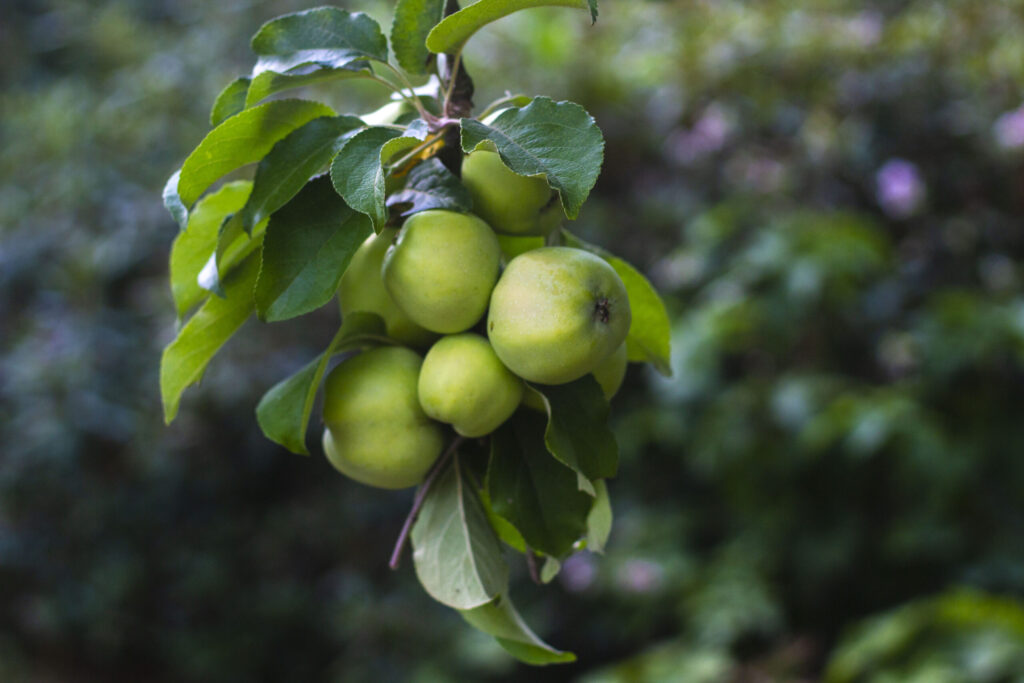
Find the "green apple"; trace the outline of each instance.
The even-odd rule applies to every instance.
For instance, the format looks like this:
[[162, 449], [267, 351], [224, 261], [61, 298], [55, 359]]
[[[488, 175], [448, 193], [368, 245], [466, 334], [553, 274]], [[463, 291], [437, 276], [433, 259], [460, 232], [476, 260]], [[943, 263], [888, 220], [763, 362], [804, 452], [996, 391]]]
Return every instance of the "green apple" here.
[[474, 333], [464, 333], [444, 337], [432, 346], [425, 358], [419, 375], [418, 394], [421, 407], [429, 417], [452, 425], [456, 432], [465, 437], [479, 437], [491, 433], [511, 416], [522, 399], [523, 382], [503, 365], [486, 339]]
[[417, 384], [422, 358], [407, 348], [394, 346], [371, 349], [346, 360], [331, 372], [326, 381], [323, 414], [325, 425], [323, 444], [326, 456], [334, 467], [352, 479], [371, 486], [389, 489], [407, 488], [419, 484], [442, 451], [443, 439], [441, 426], [427, 417], [420, 406], [417, 394]]
[[[613, 396], [617, 393], [623, 382], [627, 368], [628, 360], [626, 343], [623, 343], [607, 358], [600, 363], [591, 373], [599, 384], [606, 399], [610, 401]], [[546, 409], [542, 397], [537, 391], [527, 386], [523, 393], [523, 405], [545, 413]]]
[[387, 335], [403, 344], [414, 347], [424, 347], [436, 340], [437, 335], [418, 325], [397, 306], [384, 287], [381, 271], [383, 259], [397, 232], [395, 228], [386, 228], [378, 235], [372, 235], [357, 249], [341, 279], [338, 291], [339, 304], [343, 317], [346, 313], [360, 311], [374, 313], [381, 316], [385, 324]]
[[601, 258], [583, 250], [567, 247], [544, 247], [521, 254], [510, 261], [492, 294], [487, 325], [488, 336], [497, 355], [512, 372], [529, 381], [544, 384], [560, 384], [570, 382], [592, 371], [624, 342], [631, 323], [631, 313], [625, 286], [613, 268]]
[[460, 332], [472, 327], [483, 316], [499, 273], [501, 249], [495, 234], [485, 222], [474, 215], [442, 210], [428, 210], [414, 214], [406, 221], [393, 245], [388, 249], [383, 262], [383, 279], [385, 287], [395, 302], [414, 322], [431, 331], [449, 334]]
[[561, 225], [565, 217], [558, 196], [543, 177], [523, 176], [517, 174], [506, 166], [498, 153], [482, 149], [473, 152], [464, 158], [462, 166], [462, 182], [472, 196], [474, 211], [498, 232], [513, 235], [546, 235]]

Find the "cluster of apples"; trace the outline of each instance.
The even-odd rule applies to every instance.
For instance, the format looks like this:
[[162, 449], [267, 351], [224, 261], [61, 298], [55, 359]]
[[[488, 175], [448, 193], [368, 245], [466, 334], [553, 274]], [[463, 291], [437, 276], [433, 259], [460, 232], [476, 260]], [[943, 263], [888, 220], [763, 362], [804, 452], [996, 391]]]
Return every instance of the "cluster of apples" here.
[[[508, 245], [526, 236], [531, 246], [560, 226], [563, 215], [557, 196], [544, 178], [519, 176], [506, 167], [497, 153], [478, 149], [463, 160], [462, 181], [472, 197], [474, 214], [432, 209], [413, 214], [400, 229], [389, 228], [369, 237], [357, 250], [341, 280], [338, 294], [342, 314], [359, 311], [379, 314], [394, 345], [377, 347], [347, 359], [330, 373], [325, 386], [323, 446], [328, 460], [345, 475], [371, 486], [395, 489], [418, 485], [443, 451], [443, 422], [465, 437], [482, 437], [494, 431], [522, 405], [544, 411], [542, 394], [529, 385], [560, 385], [593, 373], [608, 399], [621, 386], [627, 363], [625, 340], [632, 319], [624, 283], [606, 261], [584, 250], [561, 246], [539, 246], [508, 257], [498, 236]], [[424, 358], [416, 350], [428, 348]]]

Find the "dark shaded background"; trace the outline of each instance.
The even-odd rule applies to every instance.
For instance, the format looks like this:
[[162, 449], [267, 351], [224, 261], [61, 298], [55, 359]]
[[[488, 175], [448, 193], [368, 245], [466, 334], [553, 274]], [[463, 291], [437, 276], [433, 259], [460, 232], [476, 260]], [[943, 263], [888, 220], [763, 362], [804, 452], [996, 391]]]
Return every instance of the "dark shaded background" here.
[[[552, 586], [537, 588], [517, 569], [516, 600], [545, 639], [580, 655], [576, 665], [544, 670], [523, 668], [420, 591], [409, 565], [392, 574], [385, 562], [412, 495], [371, 490], [338, 477], [321, 456], [298, 458], [262, 439], [252, 413], [260, 394], [324, 348], [338, 320], [332, 307], [289, 323], [248, 326], [224, 349], [171, 428], [162, 425], [157, 386], [159, 352], [175, 333], [165, 265], [175, 227], [160, 205], [159, 188], [208, 129], [207, 112], [219, 88], [252, 65], [246, 41], [264, 20], [305, 6], [291, 1], [13, 0], [0, 9], [0, 680], [7, 681], [763, 681], [1020, 681], [1024, 675], [1024, 7], [1022, 1], [605, 1], [595, 28], [578, 12], [541, 9], [503, 20], [479, 35], [466, 56], [481, 106], [506, 89], [578, 101], [595, 115], [609, 143], [603, 176], [573, 230], [637, 263], [665, 294], [674, 323], [674, 379], [663, 380], [636, 366], [613, 406], [622, 453], [621, 475], [610, 485], [617, 522], [607, 556], [577, 555]], [[343, 83], [317, 93], [342, 111], [367, 112], [384, 96], [375, 84]], [[345, 2], [389, 22], [390, 2]]]

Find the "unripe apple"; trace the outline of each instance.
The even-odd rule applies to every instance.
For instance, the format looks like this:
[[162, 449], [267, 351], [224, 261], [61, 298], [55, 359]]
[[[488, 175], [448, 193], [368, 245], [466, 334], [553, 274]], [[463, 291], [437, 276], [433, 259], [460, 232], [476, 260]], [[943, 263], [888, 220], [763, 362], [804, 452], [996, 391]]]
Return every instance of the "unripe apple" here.
[[428, 346], [438, 336], [418, 325], [400, 309], [385, 289], [381, 275], [383, 258], [397, 232], [395, 228], [386, 228], [378, 235], [370, 235], [355, 252], [341, 279], [338, 291], [339, 304], [343, 317], [346, 313], [360, 311], [374, 313], [381, 316], [384, 321], [387, 335], [405, 345], [416, 347]]
[[560, 384], [572, 381], [592, 371], [624, 342], [631, 323], [631, 314], [625, 286], [613, 268], [601, 258], [582, 250], [568, 247], [545, 247], [523, 253], [510, 261], [492, 294], [487, 326], [488, 336], [497, 355], [510, 370], [526, 380], [543, 384]]
[[503, 365], [485, 338], [474, 333], [463, 333], [444, 337], [432, 346], [425, 358], [419, 375], [418, 392], [421, 407], [429, 417], [452, 425], [456, 432], [465, 437], [479, 437], [491, 433], [511, 416], [520, 402], [523, 391], [523, 382]]
[[326, 379], [323, 415], [326, 428], [322, 437], [325, 454], [333, 466], [352, 479], [371, 486], [389, 489], [406, 488], [420, 483], [441, 452], [443, 437], [440, 425], [430, 420], [421, 409], [417, 394], [417, 383], [422, 360], [418, 354], [406, 348], [394, 346], [371, 349], [345, 360]]
[[513, 235], [546, 235], [562, 224], [565, 217], [557, 194], [548, 184], [544, 178], [518, 175], [506, 166], [498, 153], [480, 149], [464, 158], [462, 166], [462, 181], [472, 197], [474, 212], [486, 221], [497, 232]]
[[496, 235], [486, 223], [474, 215], [442, 210], [427, 210], [413, 215], [406, 221], [393, 245], [388, 250], [383, 261], [383, 278], [385, 287], [398, 306], [414, 321], [428, 330], [449, 334], [463, 331], [474, 325], [486, 311], [490, 294], [498, 277], [501, 251]]
[[[617, 393], [623, 382], [627, 368], [628, 360], [626, 343], [623, 343], [607, 358], [600, 363], [591, 373], [599, 384], [605, 399], [609, 401]], [[523, 405], [542, 412], [546, 411], [542, 398], [538, 392], [530, 387], [526, 387], [523, 393]]]

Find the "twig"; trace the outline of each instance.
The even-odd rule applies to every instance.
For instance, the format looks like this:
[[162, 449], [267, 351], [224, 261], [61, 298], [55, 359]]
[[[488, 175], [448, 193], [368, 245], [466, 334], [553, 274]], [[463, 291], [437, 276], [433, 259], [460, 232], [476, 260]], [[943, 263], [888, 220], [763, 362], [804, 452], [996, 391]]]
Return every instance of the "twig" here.
[[464, 439], [460, 436], [455, 438], [444, 453], [433, 466], [416, 492], [411, 509], [406, 518], [394, 547], [388, 566], [394, 571], [398, 568], [401, 555], [411, 530], [433, 482], [442, 470], [449, 459]]
[[531, 580], [536, 584], [540, 585], [542, 582], [540, 578], [536, 561], [536, 557], [532, 549], [528, 545], [525, 548], [525, 553], [527, 566]]

